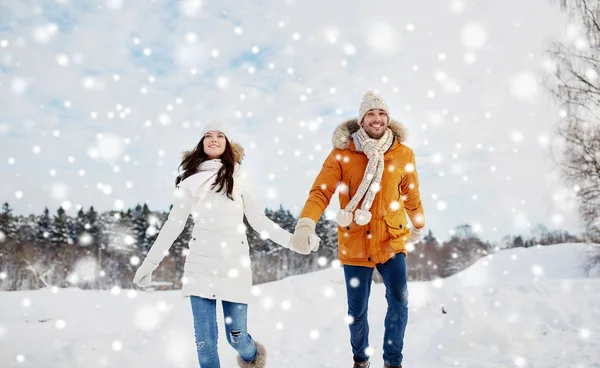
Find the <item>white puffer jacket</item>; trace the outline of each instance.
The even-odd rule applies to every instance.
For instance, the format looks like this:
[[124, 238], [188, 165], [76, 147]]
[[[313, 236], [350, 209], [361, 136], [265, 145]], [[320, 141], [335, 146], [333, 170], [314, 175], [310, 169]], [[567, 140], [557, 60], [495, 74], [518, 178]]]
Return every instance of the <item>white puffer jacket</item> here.
[[186, 296], [194, 295], [211, 299], [217, 299], [247, 304], [251, 298], [252, 274], [249, 253], [249, 247], [243, 220], [244, 213], [251, 227], [262, 235], [261, 237], [270, 239], [287, 249], [292, 235], [270, 220], [264, 213], [264, 208], [260, 205], [247, 171], [236, 163], [234, 178], [233, 201], [223, 193], [218, 193], [213, 190], [209, 191], [205, 198], [197, 204], [190, 194], [192, 189], [189, 184], [194, 182], [193, 175], [181, 182], [171, 211], [157, 238], [147, 255], [147, 259], [156, 264], [161, 261], [183, 229], [191, 212], [194, 222], [194, 226], [185, 263], [182, 294]]

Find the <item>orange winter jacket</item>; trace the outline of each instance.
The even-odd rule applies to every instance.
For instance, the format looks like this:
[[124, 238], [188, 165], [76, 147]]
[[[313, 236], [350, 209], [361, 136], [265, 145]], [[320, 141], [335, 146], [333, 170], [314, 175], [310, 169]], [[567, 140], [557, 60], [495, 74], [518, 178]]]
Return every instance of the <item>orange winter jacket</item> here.
[[[343, 264], [372, 267], [379, 263], [384, 263], [397, 253], [407, 254], [405, 245], [411, 235], [408, 225], [407, 214], [414, 228], [424, 227], [424, 213], [419, 191], [418, 175], [413, 151], [403, 143], [406, 138], [406, 129], [399, 123], [391, 119], [389, 127], [395, 135], [394, 143], [384, 155], [384, 168], [380, 191], [376, 194], [371, 208], [372, 218], [369, 224], [360, 227], [354, 221], [347, 227], [338, 227], [338, 257]], [[357, 149], [351, 135], [359, 129], [358, 121], [354, 119], [343, 123], [336, 128], [333, 137], [334, 148], [327, 158], [311, 189], [307, 200], [300, 216], [310, 218], [317, 222], [327, 207], [333, 194], [340, 185], [339, 200], [341, 208], [345, 208], [358, 189], [368, 162], [367, 154]], [[361, 208], [362, 200], [357, 207]]]

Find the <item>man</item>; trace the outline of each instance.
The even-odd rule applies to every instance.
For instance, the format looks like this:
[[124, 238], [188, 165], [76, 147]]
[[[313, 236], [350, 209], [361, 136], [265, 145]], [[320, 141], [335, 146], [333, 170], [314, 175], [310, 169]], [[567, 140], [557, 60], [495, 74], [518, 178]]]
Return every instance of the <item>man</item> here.
[[[388, 307], [384, 324], [385, 329], [383, 349], [384, 368], [401, 368], [403, 342], [408, 316], [407, 299], [406, 244], [418, 241], [422, 236], [424, 222], [424, 212], [420, 198], [418, 177], [413, 151], [405, 145], [406, 131], [401, 124], [389, 119], [389, 109], [382, 97], [373, 92], [367, 92], [360, 106], [358, 119], [349, 120], [338, 126], [333, 135], [333, 147], [313, 185], [301, 214], [291, 241], [291, 248], [306, 254], [310, 252], [309, 238], [314, 235], [316, 223], [330, 202], [331, 197], [339, 186], [339, 200], [341, 209], [337, 217], [338, 225], [338, 257], [343, 265], [346, 282], [351, 346], [354, 357], [354, 368], [369, 368], [368, 339], [369, 329], [367, 313], [373, 270], [377, 268], [384, 282]], [[409, 229], [406, 214], [412, 225]]]

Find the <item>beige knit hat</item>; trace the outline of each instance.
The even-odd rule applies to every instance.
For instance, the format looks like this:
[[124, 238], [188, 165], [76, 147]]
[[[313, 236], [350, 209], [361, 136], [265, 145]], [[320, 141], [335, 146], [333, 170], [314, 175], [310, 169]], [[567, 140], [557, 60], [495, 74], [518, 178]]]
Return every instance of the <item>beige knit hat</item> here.
[[388, 105], [385, 101], [379, 94], [374, 91], [369, 91], [365, 93], [359, 109], [359, 113], [358, 122], [360, 124], [367, 112], [373, 109], [380, 109], [385, 111], [389, 117], [390, 114]]
[[221, 132], [225, 135], [227, 139], [231, 140], [230, 132], [229, 131], [228, 126], [226, 123], [220, 122], [213, 122], [204, 126], [201, 132], [202, 136], [204, 136], [207, 132], [212, 131], [217, 131]]

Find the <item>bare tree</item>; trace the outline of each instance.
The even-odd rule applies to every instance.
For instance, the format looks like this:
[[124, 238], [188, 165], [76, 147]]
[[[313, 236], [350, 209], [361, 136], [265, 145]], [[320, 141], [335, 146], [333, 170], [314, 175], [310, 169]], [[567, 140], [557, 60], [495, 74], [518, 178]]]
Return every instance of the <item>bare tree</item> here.
[[560, 144], [555, 152], [564, 180], [575, 189], [581, 217], [589, 240], [596, 241], [600, 240], [600, 74], [600, 6], [598, 1], [574, 0], [568, 2], [566, 9], [574, 22], [582, 26], [581, 34], [558, 41], [553, 42], [548, 51], [555, 64], [552, 72], [547, 80], [547, 87], [560, 104], [564, 111], [563, 118], [558, 125], [557, 133], [560, 138]]

